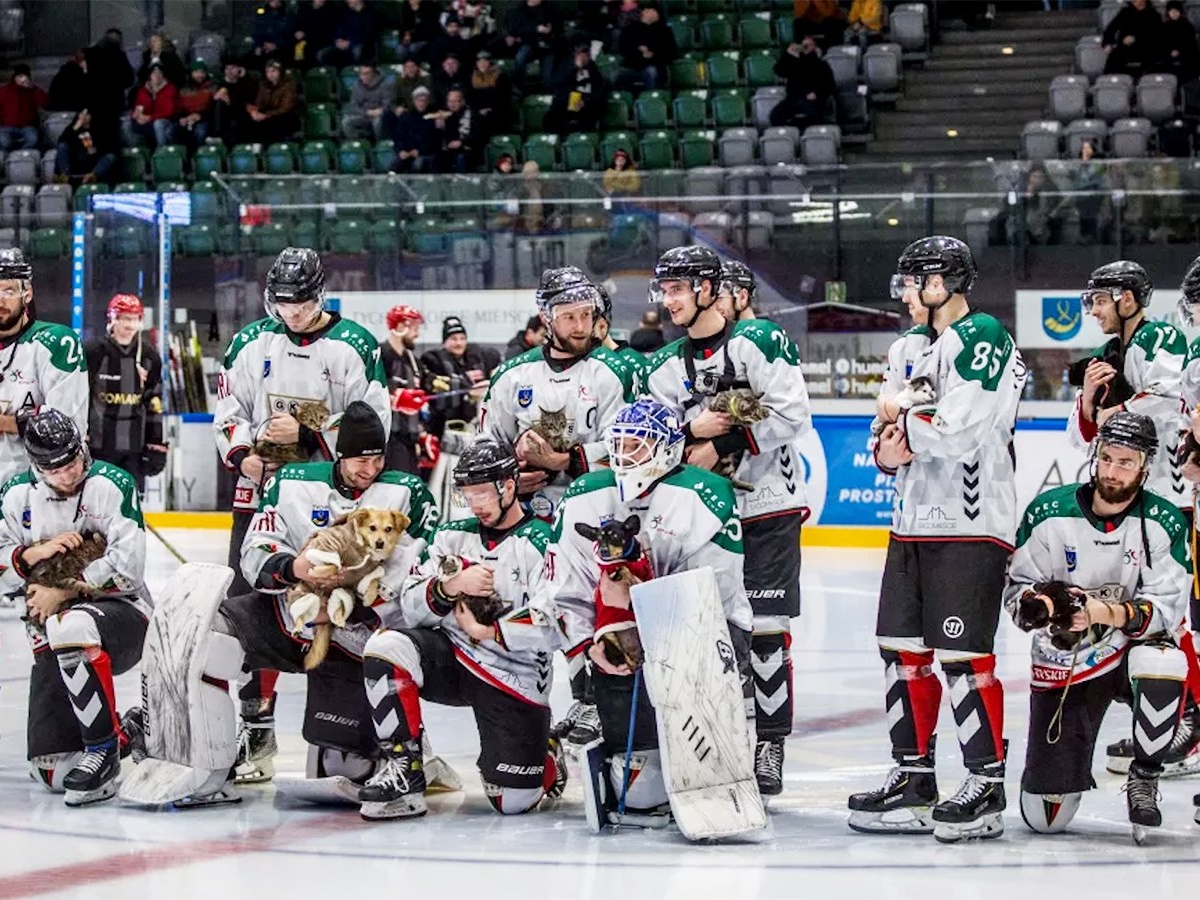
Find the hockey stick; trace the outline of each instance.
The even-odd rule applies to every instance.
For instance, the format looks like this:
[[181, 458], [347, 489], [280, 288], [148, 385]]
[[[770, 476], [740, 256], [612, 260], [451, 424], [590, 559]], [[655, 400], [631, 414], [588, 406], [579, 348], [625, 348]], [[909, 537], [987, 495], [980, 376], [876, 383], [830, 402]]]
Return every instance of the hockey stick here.
[[639, 695], [640, 691], [641, 669], [639, 668], [634, 672], [633, 694], [629, 719], [621, 792], [618, 803], [618, 818], [623, 817], [625, 813], [627, 792], [630, 780], [632, 752], [634, 739], [634, 734]]
[[183, 557], [175, 548], [156, 528], [147, 522], [144, 522], [145, 528], [158, 539], [159, 542], [182, 564], [187, 564], [188, 560]]

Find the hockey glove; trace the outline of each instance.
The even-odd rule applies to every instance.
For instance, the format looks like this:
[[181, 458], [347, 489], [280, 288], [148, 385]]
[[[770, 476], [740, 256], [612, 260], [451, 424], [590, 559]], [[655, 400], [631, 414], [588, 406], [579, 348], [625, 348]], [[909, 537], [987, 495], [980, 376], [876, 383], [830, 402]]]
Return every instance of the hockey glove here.
[[166, 465], [168, 449], [165, 445], [146, 445], [143, 449], [141, 457], [145, 475], [153, 477], [162, 473]]

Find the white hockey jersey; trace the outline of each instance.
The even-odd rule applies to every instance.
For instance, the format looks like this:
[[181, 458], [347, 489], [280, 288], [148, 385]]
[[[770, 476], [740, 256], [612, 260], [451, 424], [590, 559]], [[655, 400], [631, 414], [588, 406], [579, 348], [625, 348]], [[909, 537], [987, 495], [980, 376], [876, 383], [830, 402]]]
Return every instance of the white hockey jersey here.
[[[1143, 320], [1125, 349], [1123, 374], [1136, 395], [1122, 405], [1124, 409], [1148, 416], [1154, 420], [1158, 436], [1158, 446], [1146, 484], [1146, 488], [1184, 509], [1191, 508], [1191, 491], [1183, 477], [1176, 459], [1180, 432], [1189, 426], [1185, 416], [1183, 373], [1188, 350], [1185, 337], [1178, 328], [1163, 322]], [[1068, 425], [1068, 431], [1072, 445], [1086, 451], [1097, 428], [1081, 418], [1082, 391], [1079, 391]], [[1094, 351], [1093, 357], [1104, 358], [1105, 346]]]
[[[313, 459], [332, 460], [342, 412], [354, 400], [366, 401], [379, 415], [386, 434], [390, 429], [392, 413], [377, 341], [363, 327], [334, 314], [326, 329], [309, 335], [292, 335], [278, 322], [266, 317], [244, 327], [228, 345], [218, 381], [218, 394], [213, 423], [219, 457], [228, 470], [234, 471], [236, 454], [251, 448], [263, 425], [274, 415], [294, 413], [299, 404], [310, 401], [322, 402], [331, 414], [316, 437], [318, 446]], [[258, 484], [241, 475], [235, 490], [233, 509], [254, 512], [258, 507]]]
[[794, 450], [794, 441], [812, 428], [809, 396], [800, 366], [799, 351], [784, 330], [769, 320], [755, 319], [735, 322], [708, 355], [693, 355], [688, 337], [680, 338], [656, 352], [648, 361], [643, 375], [645, 393], [677, 412], [686, 424], [708, 408], [714, 395], [730, 388], [750, 388], [770, 412], [766, 419], [749, 426], [741, 427], [713, 442], [720, 454], [727, 439], [739, 441], [746, 451], [735, 474], [738, 480], [754, 485], [754, 491], [737, 491], [738, 509], [743, 520], [802, 510], [807, 506], [803, 469]]
[[[405, 578], [418, 561], [437, 523], [438, 513], [431, 494], [420, 480], [406, 473], [386, 471], [364, 491], [340, 490], [335, 478], [335, 463], [315, 463], [287, 464], [267, 481], [261, 505], [251, 523], [241, 554], [241, 572], [253, 588], [268, 593], [277, 593], [281, 619], [290, 630], [292, 621], [284, 595], [290, 585], [283, 571], [313, 533], [358, 508], [393, 509], [403, 511], [411, 520], [410, 526], [387, 563], [380, 587], [382, 601], [374, 609], [386, 626], [399, 622], [399, 600]], [[311, 639], [311, 624], [306, 634]]]
[[[583, 474], [607, 459], [604, 436], [621, 407], [636, 398], [639, 367], [629, 356], [598, 346], [585, 357], [564, 365], [564, 361], [550, 359], [547, 348], [534, 348], [505, 362], [493, 375], [480, 411], [479, 432], [515, 444], [519, 437], [547, 413], [560, 412], [566, 417], [566, 432], [573, 447], [572, 472]], [[566, 472], [561, 472], [531, 498], [530, 507], [535, 515], [549, 521], [573, 478]]]
[[[883, 375], [879, 397], [890, 398], [904, 390], [917, 360], [934, 338], [934, 331], [927, 326], [918, 325], [907, 331], [890, 345], [887, 356], [887, 367]], [[878, 415], [872, 425], [872, 431], [875, 432], [875, 425], [879, 424]]]
[[[21, 410], [35, 412], [42, 407], [50, 407], [64, 413], [74, 421], [86, 446], [88, 438], [89, 388], [84, 350], [74, 330], [61, 325], [33, 320], [24, 330], [0, 345], [0, 414], [14, 415]], [[0, 437], [0, 481], [5, 481], [26, 471], [29, 466], [28, 457], [17, 434], [4, 432]]]
[[98, 533], [105, 536], [107, 544], [105, 555], [86, 566], [81, 579], [100, 588], [108, 598], [128, 601], [149, 617], [152, 601], [144, 581], [146, 550], [146, 538], [136, 483], [124, 469], [102, 462], [92, 462], [80, 493], [62, 498], [29, 470], [8, 480], [0, 491], [0, 593], [23, 590], [28, 573], [16, 556], [24, 548], [67, 532]]
[[583, 651], [591, 644], [595, 628], [595, 591], [601, 577], [592, 542], [579, 534], [574, 526], [579, 522], [595, 526], [614, 519], [624, 520], [635, 513], [641, 521], [639, 539], [656, 577], [712, 566], [727, 621], [744, 631], [752, 630], [752, 612], [743, 584], [743, 552], [742, 529], [731, 481], [694, 466], [683, 466], [655, 484], [647, 495], [622, 504], [611, 469], [587, 474], [570, 484], [554, 523], [551, 548], [546, 552], [546, 573], [551, 585], [551, 595], [564, 632], [564, 649], [569, 658]]
[[1185, 407], [1185, 411], [1189, 412], [1200, 405], [1200, 336], [1192, 341], [1188, 347], [1181, 376], [1181, 392]]
[[1009, 333], [993, 316], [973, 311], [944, 329], [915, 359], [908, 377], [926, 376], [935, 386], [936, 403], [911, 407], [899, 420], [915, 458], [896, 473], [892, 533], [907, 540], [992, 539], [1011, 546], [1017, 525], [1014, 466], [1011, 446], [1017, 409], [1028, 372]]
[[[544, 557], [549, 541], [551, 527], [541, 519], [529, 518], [503, 535], [483, 529], [475, 518], [446, 523], [435, 532], [418, 569], [405, 582], [402, 603], [405, 627], [440, 627], [453, 643], [456, 657], [468, 671], [490, 685], [524, 701], [548, 707], [554, 654], [561, 644], [558, 623], [547, 600], [543, 569]], [[475, 642], [459, 626], [453, 612], [453, 604], [438, 599], [432, 588], [444, 559], [458, 557], [461, 561], [486, 565], [493, 569], [495, 591], [512, 608], [496, 622], [498, 638]]]
[[1148, 491], [1121, 517], [1108, 524], [1091, 513], [1091, 486], [1070, 483], [1045, 492], [1033, 500], [1023, 516], [1011, 562], [1005, 594], [1005, 607], [1016, 620], [1019, 597], [1036, 582], [1059, 581], [1096, 593], [1105, 601], [1147, 603], [1153, 611], [1140, 633], [1131, 635], [1119, 629], [1092, 627], [1077, 650], [1055, 647], [1047, 627], [1033, 632], [1031, 687], [1045, 689], [1093, 679], [1117, 666], [1130, 640], [1161, 634], [1173, 635], [1181, 628], [1191, 589], [1189, 534], [1186, 518], [1174, 504]]

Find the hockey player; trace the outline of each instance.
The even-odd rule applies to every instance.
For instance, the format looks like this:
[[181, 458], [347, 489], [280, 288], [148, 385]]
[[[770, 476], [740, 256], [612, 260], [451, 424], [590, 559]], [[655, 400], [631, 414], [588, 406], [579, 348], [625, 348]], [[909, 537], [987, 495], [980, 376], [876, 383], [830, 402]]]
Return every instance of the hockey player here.
[[543, 559], [551, 527], [522, 509], [517, 500], [518, 463], [510, 446], [481, 435], [461, 455], [451, 476], [475, 517], [445, 524], [436, 531], [418, 570], [405, 582], [402, 598], [405, 628], [375, 632], [364, 649], [363, 676], [384, 763], [360, 792], [364, 819], [408, 818], [425, 814], [425, 775], [421, 747], [421, 700], [473, 708], [481, 746], [478, 766], [489, 802], [499, 812], [516, 815], [533, 809], [544, 797], [561, 797], [568, 774], [559, 740], [550, 737], [550, 696], [553, 654], [560, 644], [557, 621], [544, 604]]
[[[897, 472], [892, 530], [884, 569], [876, 633], [887, 676], [886, 700], [893, 756], [898, 763], [879, 790], [850, 796], [851, 827], [860, 831], [934, 834], [940, 841], [999, 836], [1003, 830], [1005, 752], [1002, 715], [1003, 689], [995, 673], [994, 640], [1017, 520], [1011, 438], [1026, 371], [1010, 335], [994, 317], [970, 310], [967, 298], [977, 276], [969, 247], [953, 237], [933, 236], [909, 244], [897, 262], [907, 292], [927, 308], [933, 340], [915, 361], [910, 378], [927, 378], [937, 402], [913, 405], [882, 431], [875, 453], [882, 469]], [[933, 773], [933, 740], [942, 689], [932, 669], [935, 653], [946, 676], [968, 776], [950, 799], [940, 803]]]
[[872, 433], [877, 435], [885, 425], [894, 423], [916, 402], [933, 400], [932, 393], [928, 389], [922, 390], [920, 381], [915, 389], [910, 381], [915, 363], [936, 335], [928, 325], [930, 311], [921, 303], [917, 292], [905, 291], [903, 278], [893, 278], [892, 298], [904, 303], [913, 325], [888, 348], [888, 363], [878, 397], [876, 418], [872, 425]]
[[[520, 465], [519, 492], [525, 505], [538, 517], [550, 522], [571, 480], [601, 464], [607, 453], [603, 438], [620, 408], [636, 396], [637, 372], [634, 361], [597, 343], [593, 333], [606, 297], [577, 267], [545, 270], [537, 295], [538, 310], [548, 329], [548, 342], [506, 362], [495, 372], [481, 411], [481, 433], [514, 445]], [[575, 703], [555, 731], [567, 735], [572, 743], [584, 744], [598, 736], [599, 723], [588, 697], [585, 660], [575, 659], [571, 673], [572, 693]], [[554, 433], [557, 447], [544, 436]]]
[[93, 458], [113, 463], [133, 476], [140, 492], [144, 493], [146, 477], [160, 474], [166, 465], [167, 449], [163, 434], [162, 371], [161, 359], [153, 347], [145, 347], [143, 340], [143, 305], [135, 295], [115, 294], [108, 304], [106, 332], [86, 347], [87, 371], [90, 388], [89, 444]]
[[[8, 480], [0, 491], [0, 555], [7, 564], [0, 571], [0, 591], [24, 590], [27, 628], [34, 656], [28, 708], [28, 753], [34, 778], [54, 792], [65, 792], [67, 806], [80, 806], [112, 798], [120, 768], [120, 729], [112, 676], [128, 671], [140, 661], [151, 601], [144, 583], [145, 535], [136, 485], [128, 473], [110, 464], [91, 461], [74, 421], [58, 409], [46, 409], [31, 416], [25, 425], [23, 441], [31, 469]], [[86, 592], [44, 585], [31, 578], [32, 567], [59, 554], [69, 557], [101, 536], [106, 542], [101, 555], [83, 568], [80, 580], [89, 586]]]
[[[781, 793], [785, 739], [792, 731], [793, 705], [790, 620], [800, 613], [800, 530], [807, 513], [802, 467], [792, 444], [811, 427], [809, 400], [797, 349], [783, 329], [761, 318], [727, 322], [716, 299], [724, 279], [719, 258], [708, 248], [688, 245], [667, 251], [657, 262], [651, 284], [651, 303], [662, 302], [676, 325], [687, 329], [686, 335], [661, 349], [647, 361], [643, 377], [646, 393], [678, 415], [684, 424], [687, 462], [710, 470], [724, 457], [735, 456], [734, 483], [744, 486], [736, 493], [746, 546], [745, 589], [754, 612], [752, 651], [757, 734], [756, 771], [761, 792], [767, 796]], [[730, 414], [709, 409], [716, 397], [732, 390], [753, 393], [766, 416], [753, 424], [735, 424]]]
[[[1106, 710], [1113, 699], [1133, 706], [1133, 757], [1125, 787], [1129, 819], [1139, 843], [1146, 828], [1162, 825], [1157, 802], [1157, 782], [1183, 707], [1187, 661], [1175, 638], [1181, 631], [1190, 578], [1187, 520], [1174, 504], [1143, 488], [1160, 442], [1149, 416], [1118, 410], [1099, 427], [1092, 452], [1090, 481], [1083, 484], [1068, 484], [1040, 494], [1027, 508], [1019, 530], [1004, 601], [1019, 628], [1033, 632], [1029, 735], [1021, 788], [1021, 813], [1036, 833], [1063, 832], [1080, 806], [1081, 793], [1095, 786], [1091, 775], [1093, 748]], [[932, 772], [911, 776], [915, 779], [932, 779]]]
[[717, 299], [717, 307], [727, 321], [734, 322], [757, 318], [753, 305], [756, 293], [756, 281], [753, 271], [741, 261], [727, 260], [722, 263], [721, 274], [721, 282], [718, 288]]
[[388, 392], [391, 399], [392, 417], [386, 464], [387, 468], [419, 475], [418, 448], [422, 432], [419, 415], [424, 398], [422, 390], [422, 367], [414, 352], [424, 321], [423, 315], [412, 306], [397, 304], [387, 312], [386, 321], [389, 332], [388, 341], [381, 346], [381, 360], [387, 379]]
[[32, 267], [22, 251], [16, 248], [0, 248], [0, 366], [7, 375], [0, 382], [0, 483], [26, 471], [30, 464], [18, 432], [18, 420], [46, 407], [57, 408], [74, 421], [80, 434], [86, 435], [88, 427], [88, 391], [85, 353], [74, 331], [64, 326], [34, 319], [31, 312], [33, 299]]
[[[277, 466], [260, 455], [265, 445], [299, 445], [300, 453], [316, 460], [331, 460], [342, 413], [355, 399], [367, 402], [387, 428], [392, 418], [378, 344], [364, 328], [325, 310], [325, 271], [315, 250], [290, 247], [281, 252], [267, 274], [264, 301], [267, 316], [244, 327], [228, 345], [219, 379], [214, 427], [219, 457], [236, 478], [233, 501], [233, 525], [228, 553], [229, 565], [236, 573], [230, 595], [249, 594], [250, 586], [241, 576], [241, 559], [246, 532], [258, 507], [261, 487]], [[250, 749], [256, 758], [274, 749], [273, 722], [275, 672], [256, 673], [241, 691], [244, 721], [264, 726], [250, 733], [265, 742]], [[301, 408], [318, 406], [326, 421], [316, 429], [300, 423], [296, 417]], [[240, 762], [246, 779], [261, 780], [262, 774], [244, 760]]]
[[[743, 582], [742, 530], [731, 482], [710, 472], [683, 463], [685, 434], [678, 414], [652, 399], [641, 399], [621, 409], [607, 434], [610, 468], [590, 472], [572, 483], [560, 506], [546, 560], [553, 598], [561, 618], [569, 657], [586, 654], [593, 663], [594, 692], [602, 725], [603, 749], [609, 761], [609, 797], [617, 795], [623, 785], [634, 683], [629, 666], [611, 664], [604, 651], [604, 642], [594, 640], [596, 623], [595, 591], [599, 588], [605, 604], [630, 608], [630, 581], [601, 578], [592, 540], [583, 537], [576, 528], [637, 516], [640, 524], [638, 539], [656, 578], [709, 566], [713, 569], [739, 671], [748, 690], [749, 649], [753, 615]], [[630, 814], [663, 813], [668, 800], [664, 784], [655, 715], [643, 680], [639, 688], [626, 807]]]

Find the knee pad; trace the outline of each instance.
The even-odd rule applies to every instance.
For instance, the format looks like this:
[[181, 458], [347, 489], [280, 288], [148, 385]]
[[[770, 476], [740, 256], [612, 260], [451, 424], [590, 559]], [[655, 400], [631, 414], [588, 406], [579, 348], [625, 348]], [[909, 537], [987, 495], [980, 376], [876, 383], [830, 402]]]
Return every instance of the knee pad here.
[[306, 777], [312, 779], [328, 777], [343, 776], [357, 783], [363, 783], [371, 776], [375, 767], [374, 761], [351, 751], [309, 744], [307, 753]]
[[73, 647], [100, 646], [101, 639], [97, 624], [92, 616], [80, 610], [70, 609], [49, 618], [45, 624], [46, 635], [51, 648], [55, 650]]
[[400, 631], [392, 630], [381, 630], [372, 635], [368, 640], [363, 650], [363, 657], [372, 656], [383, 660], [408, 672], [418, 688], [423, 687], [423, 674], [419, 650], [411, 639]]
[[753, 615], [752, 632], [754, 636], [776, 634], [790, 634], [791, 620], [788, 615]]
[[484, 781], [485, 793], [489, 802], [496, 811], [506, 815], [515, 815], [527, 812], [535, 807], [544, 795], [541, 787], [525, 788], [504, 787]]
[[1188, 669], [1187, 659], [1182, 649], [1169, 644], [1136, 644], [1128, 650], [1127, 663], [1130, 680], [1136, 680], [1145, 678], [1181, 681], [1186, 680]]
[[76, 751], [36, 756], [30, 760], [30, 768], [31, 776], [48, 790], [53, 793], [64, 793], [63, 780], [66, 774], [76, 766], [83, 756], [83, 752]]
[[[669, 800], [665, 787], [662, 768], [660, 750], [634, 751], [631, 758], [628, 787], [626, 791], [626, 808], [631, 811], [649, 811], [667, 804]], [[609, 759], [609, 779], [615, 804], [620, 798], [624, 775], [625, 759], [624, 754], [617, 754]]]
[[1022, 818], [1030, 829], [1039, 834], [1054, 834], [1064, 832], [1077, 813], [1081, 802], [1082, 792], [1075, 792], [1063, 794], [1035, 794], [1022, 790], [1020, 796], [1020, 807]]

